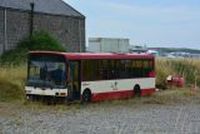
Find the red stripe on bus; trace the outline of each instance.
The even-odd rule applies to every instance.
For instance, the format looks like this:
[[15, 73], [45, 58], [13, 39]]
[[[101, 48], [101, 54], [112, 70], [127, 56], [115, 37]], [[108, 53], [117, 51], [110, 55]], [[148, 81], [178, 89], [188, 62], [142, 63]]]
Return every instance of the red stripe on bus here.
[[[93, 93], [92, 96], [92, 101], [94, 102], [108, 100], [124, 99], [133, 97], [134, 95], [134, 94], [133, 90], [127, 90], [125, 91], [110, 92], [100, 93]], [[151, 89], [149, 89], [141, 90], [141, 96], [145, 96], [153, 94], [155, 91], [155, 89], [153, 88]]]
[[119, 60], [117, 59], [154, 59], [154, 56], [150, 54], [145, 54], [129, 53], [125, 54], [115, 53], [67, 53], [61, 52], [45, 51], [32, 51], [28, 53], [31, 53], [29, 54], [36, 55], [54, 55], [63, 56], [68, 59], [71, 60], [78, 60], [83, 59], [81, 60], [88, 59], [115, 59]]

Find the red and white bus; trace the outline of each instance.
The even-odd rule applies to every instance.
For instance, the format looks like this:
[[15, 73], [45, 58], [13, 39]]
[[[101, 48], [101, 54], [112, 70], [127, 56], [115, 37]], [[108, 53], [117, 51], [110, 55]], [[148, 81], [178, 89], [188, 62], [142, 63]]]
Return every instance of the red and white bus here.
[[135, 54], [99, 53], [70, 53], [58, 52], [38, 51], [34, 51], [29, 53], [28, 64], [28, 74], [26, 88], [25, 87], [27, 98], [32, 99], [35, 97], [49, 97], [65, 99], [72, 100], [79, 100], [87, 102], [92, 101], [96, 101], [128, 98], [132, 97], [136, 95], [138, 96], [151, 95], [155, 90], [155, 59], [153, 55], [145, 54]]

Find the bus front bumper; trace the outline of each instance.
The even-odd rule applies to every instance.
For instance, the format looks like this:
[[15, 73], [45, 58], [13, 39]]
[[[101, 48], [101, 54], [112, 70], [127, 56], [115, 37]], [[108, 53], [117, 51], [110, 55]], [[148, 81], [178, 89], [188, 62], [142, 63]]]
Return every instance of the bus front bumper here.
[[52, 88], [54, 89], [49, 88], [33, 87], [25, 87], [25, 92], [27, 97], [32, 96], [41, 96], [52, 97], [61, 98], [65, 98], [68, 96], [67, 92], [69, 91], [66, 89], [58, 89]]

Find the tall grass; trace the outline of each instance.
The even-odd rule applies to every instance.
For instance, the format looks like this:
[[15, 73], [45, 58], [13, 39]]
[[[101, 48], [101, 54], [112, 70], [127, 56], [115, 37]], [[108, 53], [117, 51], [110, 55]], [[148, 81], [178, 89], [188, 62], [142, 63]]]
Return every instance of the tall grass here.
[[184, 77], [185, 78], [186, 86], [196, 85], [195, 84], [200, 87], [200, 59], [172, 59], [158, 58], [156, 61], [156, 69], [157, 77], [156, 82], [159, 87], [161, 87], [165, 88], [166, 86], [166, 77], [169, 75], [180, 75]]
[[0, 101], [10, 101], [19, 100], [23, 100], [24, 96], [24, 86], [26, 78], [26, 66], [24, 65], [20, 65], [22, 66], [5, 66], [0, 68]]

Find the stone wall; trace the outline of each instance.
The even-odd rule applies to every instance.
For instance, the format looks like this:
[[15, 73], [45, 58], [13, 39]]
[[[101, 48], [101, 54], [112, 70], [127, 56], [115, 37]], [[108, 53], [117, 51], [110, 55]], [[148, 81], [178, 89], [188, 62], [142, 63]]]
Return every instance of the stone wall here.
[[[34, 14], [33, 25], [34, 31], [39, 31], [43, 30], [48, 32], [54, 37], [65, 47], [67, 51], [76, 52], [80, 51], [80, 49], [82, 49], [81, 51], [85, 51], [85, 20], [81, 18], [70, 17], [66, 16], [59, 16], [44, 14], [36, 13]], [[30, 32], [30, 16], [29, 12], [27, 12], [16, 10], [7, 10], [7, 43], [6, 50], [9, 50], [15, 48], [18, 42], [24, 38], [29, 36]], [[3, 34], [5, 32], [2, 32], [4, 28], [2, 23], [0, 23], [0, 45], [3, 46], [2, 41], [3, 43], [5, 42], [1, 40], [4, 39]], [[1, 20], [3, 17], [3, 10], [0, 9], [0, 22], [5, 22]], [[1, 50], [0, 53], [1, 55]]]
[[[83, 20], [79, 18], [76, 18], [64, 16], [53, 16], [47, 15], [38, 14], [34, 15], [34, 29], [35, 31], [42, 30], [47, 31], [52, 34], [55, 38], [57, 38], [68, 51], [75, 52], [80, 51], [81, 48], [83, 52], [85, 49], [83, 46], [85, 46], [85, 28], [84, 30], [85, 25]], [[82, 47], [80, 48], [80, 44], [81, 44]]]
[[23, 12], [19, 12], [8, 10], [7, 11], [7, 43], [6, 50], [14, 49], [19, 41], [26, 37], [27, 35], [28, 37], [29, 31], [29, 17], [28, 13]]

